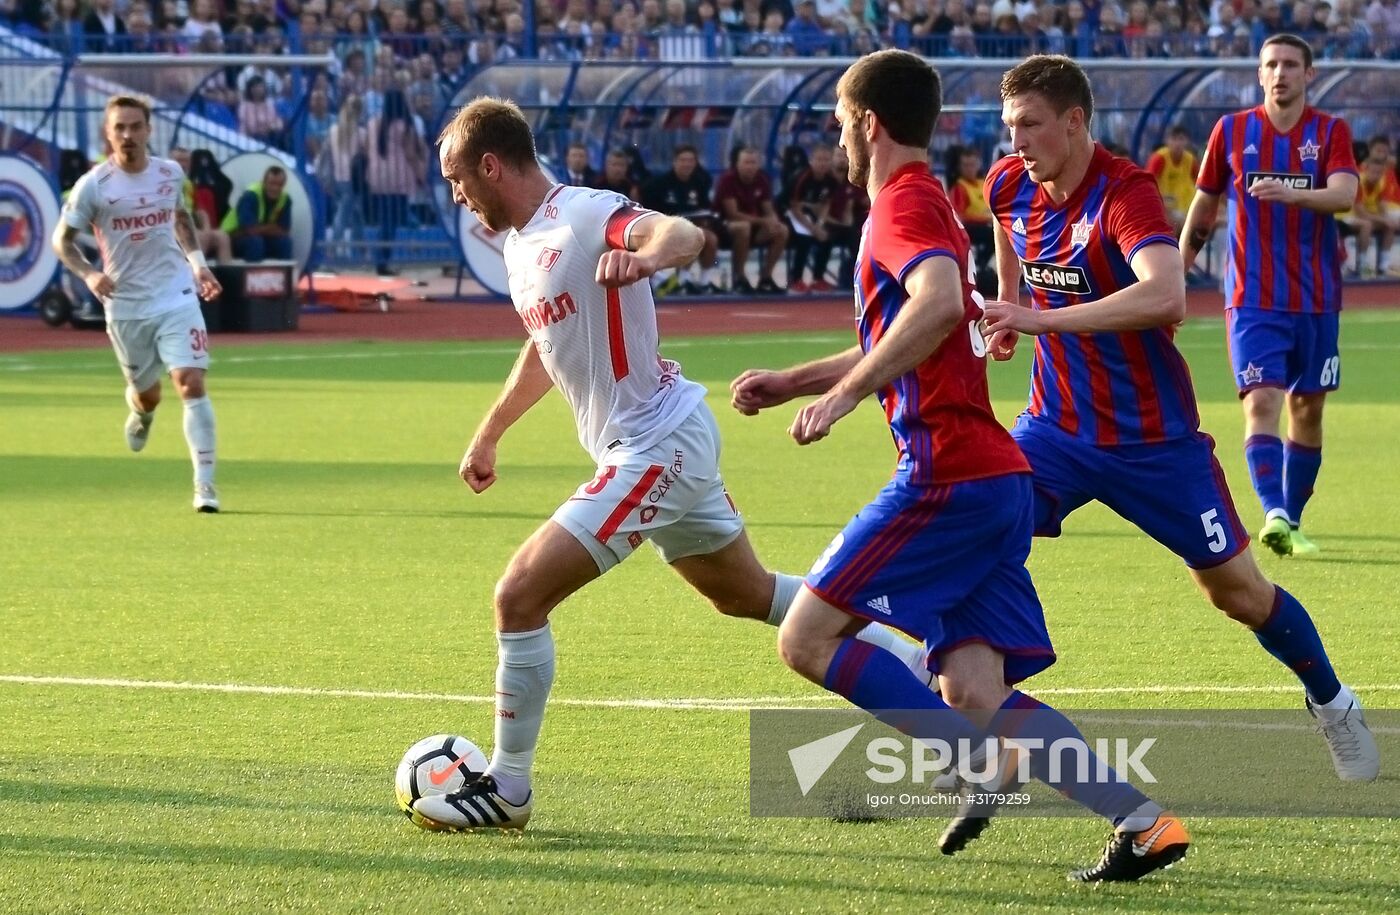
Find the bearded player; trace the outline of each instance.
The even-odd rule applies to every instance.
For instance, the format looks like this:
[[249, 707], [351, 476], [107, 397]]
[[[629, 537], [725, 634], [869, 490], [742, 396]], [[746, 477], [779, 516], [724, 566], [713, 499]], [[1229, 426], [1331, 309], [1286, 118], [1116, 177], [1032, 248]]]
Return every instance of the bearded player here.
[[[103, 130], [114, 154], [78, 179], [65, 205], [52, 243], [60, 259], [103, 304], [109, 336], [127, 382], [126, 397], [130, 412], [124, 427], [127, 444], [134, 453], [145, 448], [161, 395], [160, 374], [166, 369], [183, 403], [184, 432], [194, 468], [194, 509], [206, 513], [218, 512], [220, 505], [214, 485], [215, 457], [215, 418], [204, 384], [209, 362], [208, 337], [197, 297], [214, 298], [222, 292], [201, 251], [191, 214], [182, 206], [184, 172], [176, 162], [149, 155], [151, 106], [144, 99], [115, 95], [106, 104]], [[78, 233], [92, 228], [102, 255], [102, 267], [90, 263], [77, 244]]]

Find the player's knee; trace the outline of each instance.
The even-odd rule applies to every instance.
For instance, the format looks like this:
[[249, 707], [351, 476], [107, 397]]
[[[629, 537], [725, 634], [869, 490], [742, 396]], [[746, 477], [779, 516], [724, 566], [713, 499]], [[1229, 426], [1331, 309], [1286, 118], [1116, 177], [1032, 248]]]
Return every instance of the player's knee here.
[[814, 654], [806, 640], [802, 639], [794, 628], [789, 626], [781, 626], [779, 630], [777, 642], [778, 655], [785, 665], [792, 670], [810, 678], [811, 674], [809, 669], [812, 665]]
[[1283, 405], [1283, 392], [1275, 388], [1257, 388], [1248, 392], [1245, 397], [1244, 406], [1247, 417], [1252, 425], [1277, 426]]
[[528, 576], [513, 574], [509, 571], [496, 584], [493, 597], [493, 602], [498, 628], [513, 631], [527, 631], [540, 628], [547, 622], [549, 607], [543, 605], [538, 598], [538, 593], [529, 587]]
[[1324, 403], [1323, 395], [1295, 395], [1289, 396], [1289, 409], [1291, 421], [1310, 432], [1319, 432], [1321, 427]]
[[991, 681], [965, 680], [950, 678], [943, 686], [941, 692], [945, 702], [953, 708], [961, 711], [970, 710], [991, 710], [999, 708], [1009, 694], [1009, 690], [1004, 683]]
[[1275, 593], [1274, 587], [1256, 567], [1251, 575], [1235, 577], [1225, 580], [1208, 583], [1205, 589], [1208, 598], [1214, 606], [1235, 621], [1255, 629], [1264, 623], [1272, 610]]
[[207, 395], [202, 372], [195, 374], [178, 376], [173, 379], [182, 400], [189, 400], [201, 398]]

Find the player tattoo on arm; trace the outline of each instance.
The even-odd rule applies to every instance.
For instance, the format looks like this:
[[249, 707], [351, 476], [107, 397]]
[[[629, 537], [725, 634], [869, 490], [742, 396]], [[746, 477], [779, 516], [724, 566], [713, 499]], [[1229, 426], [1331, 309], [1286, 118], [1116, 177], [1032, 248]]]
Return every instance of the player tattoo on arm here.
[[190, 213], [182, 207], [176, 206], [175, 211], [174, 230], [177, 241], [185, 254], [189, 254], [200, 249], [192, 217]]
[[1206, 247], [1213, 233], [1218, 214], [1219, 196], [1198, 189], [1189, 205], [1184, 219], [1179, 244], [1184, 268], [1189, 271], [1192, 267], [1198, 254]]
[[53, 239], [53, 247], [60, 261], [79, 278], [85, 280], [91, 274], [96, 272], [96, 268], [86, 257], [77, 244], [77, 235], [79, 230], [66, 224], [61, 224]]
[[1212, 234], [1211, 227], [1200, 225], [1194, 225], [1189, 228], [1187, 235], [1187, 245], [1193, 255], [1202, 250], [1206, 245]]

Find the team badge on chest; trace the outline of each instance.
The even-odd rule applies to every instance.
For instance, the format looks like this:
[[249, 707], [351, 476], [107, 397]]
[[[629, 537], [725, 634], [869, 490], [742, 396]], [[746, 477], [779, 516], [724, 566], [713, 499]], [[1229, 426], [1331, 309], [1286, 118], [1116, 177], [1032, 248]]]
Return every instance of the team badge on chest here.
[[1086, 214], [1079, 222], [1072, 224], [1071, 229], [1071, 247], [1084, 247], [1087, 243], [1093, 228], [1093, 223], [1089, 222]]

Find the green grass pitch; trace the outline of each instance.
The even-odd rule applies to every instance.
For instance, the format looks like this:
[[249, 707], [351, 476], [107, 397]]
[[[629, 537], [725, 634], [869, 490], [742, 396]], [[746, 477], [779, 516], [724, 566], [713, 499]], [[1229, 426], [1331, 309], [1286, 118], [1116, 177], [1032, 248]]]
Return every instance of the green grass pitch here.
[[[659, 707], [632, 700], [745, 699], [819, 704], [822, 695], [779, 664], [768, 627], [718, 618], [646, 549], [554, 613], [559, 670], [538, 761], [536, 815], [525, 835], [434, 835], [415, 829], [393, 806], [391, 773], [403, 748], [431, 732], [462, 732], [490, 750], [491, 706], [467, 699], [491, 693], [495, 655], [490, 606], [493, 582], [514, 547], [591, 471], [560, 398], [552, 394], [503, 440], [496, 487], [475, 497], [455, 477], [463, 446], [511, 364], [515, 343], [223, 346], [209, 381], [219, 424], [221, 516], [194, 515], [178, 406], [163, 406], [144, 454], [125, 451], [120, 378], [110, 352], [98, 350], [0, 356], [0, 810], [0, 913], [659, 911], [775, 912], [932, 911], [1397, 911], [1400, 825], [1378, 820], [1194, 819], [1195, 844], [1186, 863], [1134, 886], [1072, 887], [1063, 873], [1098, 856], [1106, 829], [1092, 820], [1006, 820], [960, 857], [939, 857], [933, 819], [864, 824], [750, 818], [747, 791], [747, 717], [741, 703]], [[1105, 510], [1093, 506], [1073, 516], [1062, 539], [1037, 542], [1030, 561], [1062, 660], [1027, 686], [1064, 708], [1300, 707], [1301, 693], [1248, 635], [1203, 602], [1178, 561]], [[1374, 708], [1400, 708], [1396, 571], [1400, 561], [1400, 490], [1395, 469], [1400, 311], [1344, 317], [1344, 388], [1328, 405], [1326, 461], [1306, 526], [1325, 552], [1313, 561], [1259, 560], [1312, 610], [1340, 672]], [[725, 437], [724, 472], [761, 557], [773, 567], [800, 573], [889, 474], [894, 456], [878, 408], [862, 407], [821, 444], [799, 450], [784, 433], [793, 407], [748, 420], [727, 408], [726, 382], [745, 367], [783, 365], [849, 345], [850, 335], [668, 340], [663, 348], [708, 388]], [[1179, 335], [1246, 526], [1261, 524], [1239, 447], [1242, 422], [1226, 364], [1220, 320], [1194, 320]], [[1025, 400], [1027, 360], [990, 369], [998, 413], [1008, 422]], [[96, 679], [364, 691], [365, 695], [143, 689]], [[1332, 779], [1321, 739], [1301, 733], [1296, 764]]]

